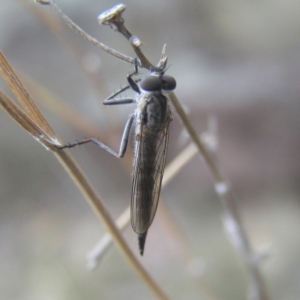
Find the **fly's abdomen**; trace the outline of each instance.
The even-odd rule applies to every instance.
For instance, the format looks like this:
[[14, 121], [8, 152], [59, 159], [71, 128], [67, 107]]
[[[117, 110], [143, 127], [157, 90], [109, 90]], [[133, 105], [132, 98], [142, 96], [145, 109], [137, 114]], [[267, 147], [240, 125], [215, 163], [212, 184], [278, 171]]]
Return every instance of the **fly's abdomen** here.
[[157, 141], [156, 136], [148, 133], [147, 139], [144, 135], [144, 139], [140, 142], [139, 147], [140, 148], [138, 152], [140, 156], [138, 162], [138, 163], [135, 167], [135, 173], [136, 175], [134, 179], [133, 190], [133, 195], [132, 196], [135, 202], [135, 206], [133, 220], [133, 226], [134, 230], [138, 233], [142, 233], [146, 232], [151, 225], [156, 208], [155, 187], [157, 175], [155, 160], [157, 153], [156, 147]]

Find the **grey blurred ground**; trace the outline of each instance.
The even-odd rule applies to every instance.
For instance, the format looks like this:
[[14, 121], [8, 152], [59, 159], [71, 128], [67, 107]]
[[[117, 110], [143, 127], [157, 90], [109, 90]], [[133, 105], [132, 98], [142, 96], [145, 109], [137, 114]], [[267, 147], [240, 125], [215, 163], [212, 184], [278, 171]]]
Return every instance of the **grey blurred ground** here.
[[[177, 95], [190, 113], [191, 119], [199, 132], [206, 130], [208, 118], [213, 115], [218, 118], [220, 145], [219, 156], [223, 172], [230, 181], [250, 237], [255, 249], [260, 250], [272, 244], [273, 254], [263, 265], [262, 269], [271, 298], [275, 300], [296, 300], [300, 298], [300, 236], [299, 178], [300, 174], [299, 152], [300, 142], [300, 2], [296, 0], [278, 1], [123, 1], [128, 6], [125, 15], [127, 27], [145, 43], [143, 49], [153, 62], [158, 60], [162, 46], [166, 43], [170, 67], [168, 72], [178, 80]], [[153, 299], [150, 293], [135, 275], [114, 247], [98, 270], [92, 273], [85, 271], [85, 255], [103, 234], [104, 229], [55, 158], [25, 133], [0, 110], [0, 300], [50, 299]], [[173, 299], [246, 299], [247, 276], [243, 263], [226, 237], [221, 223], [221, 206], [213, 190], [212, 182], [206, 166], [196, 157], [162, 192], [162, 196], [187, 237], [188, 246], [200, 265], [205, 265], [200, 284], [186, 268], [180, 257], [177, 241], [169, 234], [167, 224], [159, 210], [149, 234], [143, 263]], [[79, 38], [73, 36], [90, 57], [97, 54], [100, 70], [103, 95], [97, 94], [69, 50], [43, 26], [36, 16], [22, 5], [22, 1], [2, 0], [0, 6], [0, 47], [15, 69], [32, 77], [78, 110], [98, 127], [107, 132], [109, 123], [115, 136], [112, 146], [116, 149], [127, 116], [132, 108], [103, 108], [101, 100], [126, 83], [125, 76], [132, 68], [100, 51]], [[129, 204], [131, 179], [129, 174], [120, 162], [92, 146], [87, 146], [72, 151], [91, 180], [98, 189], [115, 218]], [[130, 55], [134, 55], [125, 40], [108, 28], [98, 26], [96, 18], [99, 13], [115, 4], [115, 1], [62, 1], [57, 1], [67, 14], [88, 32], [103, 42]], [[77, 131], [41, 106], [43, 111], [56, 131], [67, 143], [85, 137], [84, 133]], [[182, 128], [176, 116], [171, 129], [169, 160], [179, 153], [184, 144], [180, 138]], [[124, 235], [137, 253], [136, 237], [129, 228]], [[1, 79], [1, 89], [9, 93], [8, 88]], [[50, 12], [48, 7], [37, 7], [41, 12]], [[25, 1], [35, 7], [34, 1]], [[35, 91], [28, 90], [34, 97]]]

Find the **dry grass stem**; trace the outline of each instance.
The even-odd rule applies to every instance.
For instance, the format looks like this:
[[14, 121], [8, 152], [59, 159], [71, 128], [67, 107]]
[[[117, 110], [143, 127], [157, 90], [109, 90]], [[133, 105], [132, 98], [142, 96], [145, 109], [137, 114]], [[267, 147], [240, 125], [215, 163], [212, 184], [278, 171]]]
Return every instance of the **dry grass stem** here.
[[8, 62], [5, 58], [2, 52], [0, 52], [0, 71], [2, 76], [18, 99], [24, 110], [30, 119], [36, 123], [48, 136], [54, 138], [55, 136], [54, 132], [39, 110], [16, 74]]
[[39, 2], [42, 4], [46, 4], [51, 6], [54, 11], [65, 23], [69, 27], [80, 35], [89, 42], [97, 47], [102, 50], [116, 57], [117, 58], [127, 62], [131, 64], [135, 64], [135, 59], [131, 57], [125, 55], [107, 46], [91, 36], [84, 31], [67, 16], [63, 13], [53, 0], [41, 1], [43, 2], [35, 0], [37, 1], [35, 2]]

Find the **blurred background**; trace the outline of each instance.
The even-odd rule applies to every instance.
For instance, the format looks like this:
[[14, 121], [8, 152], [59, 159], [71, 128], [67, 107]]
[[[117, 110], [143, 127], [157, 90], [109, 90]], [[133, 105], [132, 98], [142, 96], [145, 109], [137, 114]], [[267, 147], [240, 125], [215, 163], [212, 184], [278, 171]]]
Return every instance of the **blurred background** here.
[[[153, 63], [158, 62], [162, 47], [166, 42], [169, 61], [168, 73], [177, 79], [176, 93], [187, 111], [199, 134], [207, 130], [208, 119], [215, 117], [218, 123], [219, 149], [218, 154], [221, 168], [232, 187], [241, 216], [254, 249], [259, 252], [271, 248], [271, 256], [260, 265], [271, 300], [295, 300], [300, 298], [300, 204], [299, 199], [300, 157], [299, 153], [300, 141], [300, 4], [299, 0], [247, 1], [206, 0], [140, 1], [123, 1], [127, 8], [124, 15], [128, 29], [144, 42], [143, 51]], [[86, 255], [104, 234], [104, 228], [57, 160], [0, 110], [0, 298], [6, 300], [59, 299], [153, 299], [152, 295], [131, 269], [114, 245], [95, 272], [88, 272], [86, 266]], [[124, 125], [134, 106], [104, 107], [101, 101], [126, 83], [126, 75], [132, 70], [131, 66], [99, 50], [72, 32], [55, 17], [50, 7], [42, 6], [28, 0], [2, 0], [0, 6], [0, 47], [59, 136], [67, 143], [90, 136], [98, 137], [114, 149], [118, 149]], [[248, 275], [243, 261], [230, 242], [222, 226], [222, 206], [214, 191], [213, 181], [205, 164], [198, 154], [163, 190], [156, 217], [148, 235], [145, 253], [141, 261], [172, 299], [247, 299]], [[132, 149], [128, 149], [124, 163], [92, 145], [72, 149], [73, 154], [104, 200], [115, 219], [130, 204]], [[135, 56], [126, 40], [107, 26], [98, 26], [97, 15], [119, 2], [108, 0], [58, 0], [58, 4], [79, 26], [102, 42], [130, 56]], [[178, 118], [174, 112], [167, 161], [172, 161], [189, 141]], [[129, 226], [123, 234], [133, 250], [138, 256], [136, 236]], [[5, 83], [1, 78], [1, 90], [13, 97]], [[173, 227], [170, 218], [178, 224]], [[164, 212], [167, 206], [168, 217]]]

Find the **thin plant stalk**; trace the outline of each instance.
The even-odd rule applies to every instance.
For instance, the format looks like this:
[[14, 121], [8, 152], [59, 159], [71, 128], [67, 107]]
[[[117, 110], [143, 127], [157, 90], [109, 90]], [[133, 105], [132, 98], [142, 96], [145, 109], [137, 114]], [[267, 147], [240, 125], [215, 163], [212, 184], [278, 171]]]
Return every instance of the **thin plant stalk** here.
[[83, 30], [76, 24], [67, 16], [65, 15], [53, 0], [34, 0], [37, 2], [41, 4], [48, 5], [50, 5], [54, 11], [69, 27], [80, 35], [89, 42], [97, 47], [111, 55], [128, 63], [133, 64], [135, 63], [135, 59], [126, 55], [123, 54], [116, 50], [112, 48], [107, 46], [88, 34]]

